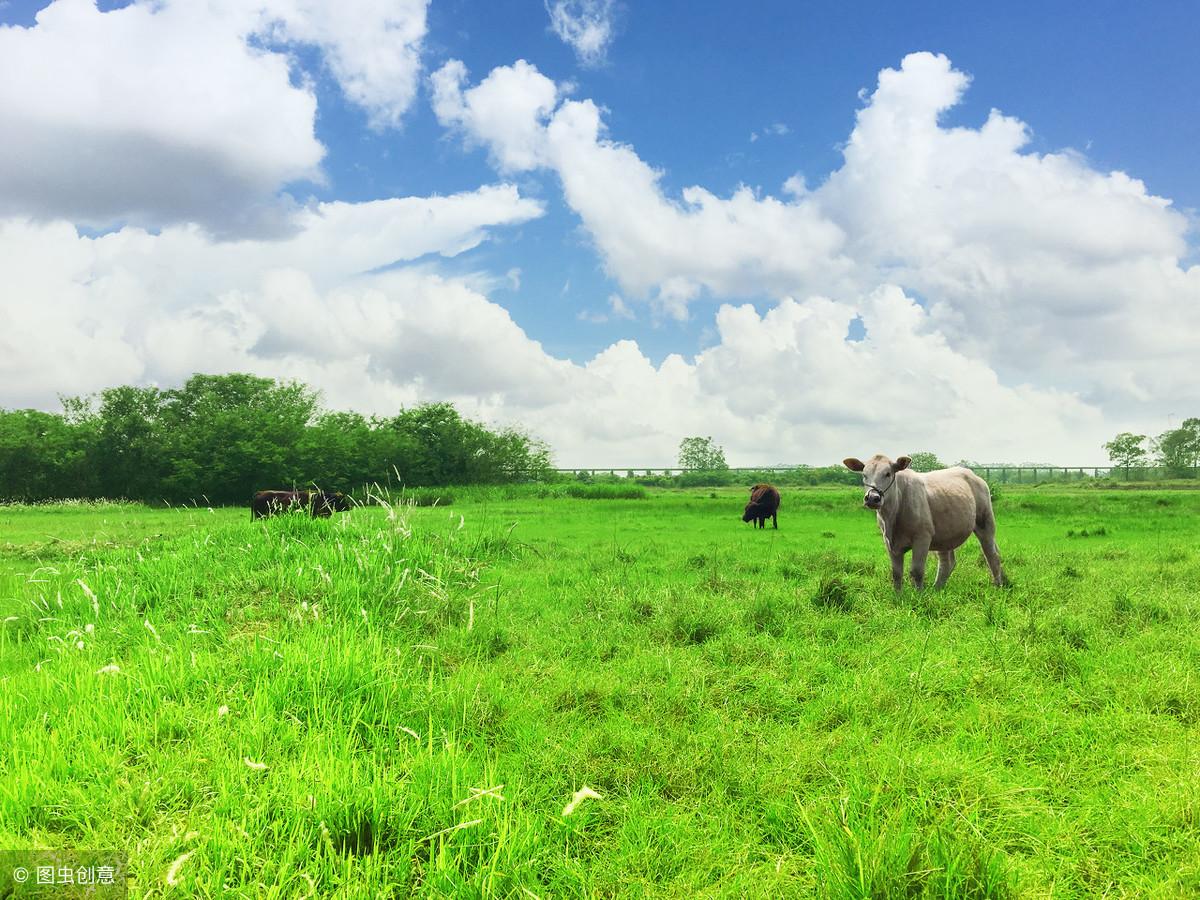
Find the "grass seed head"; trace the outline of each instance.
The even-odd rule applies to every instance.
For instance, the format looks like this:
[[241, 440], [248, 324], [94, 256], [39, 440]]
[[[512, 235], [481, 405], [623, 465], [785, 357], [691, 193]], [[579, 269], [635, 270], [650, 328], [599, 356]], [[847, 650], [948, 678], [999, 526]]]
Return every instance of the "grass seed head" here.
[[577, 790], [574, 794], [571, 801], [567, 803], [562, 812], [563, 817], [567, 817], [573, 814], [579, 805], [586, 800], [591, 799], [601, 800], [604, 797], [586, 785]]
[[166, 883], [170, 886], [176, 886], [179, 882], [179, 872], [183, 865], [194, 851], [189, 851], [182, 854], [174, 860], [168, 869], [165, 877]]

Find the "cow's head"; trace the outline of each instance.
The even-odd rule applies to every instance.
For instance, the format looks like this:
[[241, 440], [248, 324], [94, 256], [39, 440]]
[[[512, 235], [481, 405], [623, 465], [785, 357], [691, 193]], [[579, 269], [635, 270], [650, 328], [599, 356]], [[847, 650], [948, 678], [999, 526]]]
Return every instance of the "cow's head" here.
[[746, 505], [743, 517], [743, 522], [749, 522], [758, 518], [758, 505], [752, 502]]
[[895, 484], [897, 473], [909, 467], [911, 460], [908, 456], [901, 456], [894, 462], [881, 454], [877, 454], [865, 463], [855, 458], [848, 458], [842, 461], [848, 469], [862, 473], [864, 489], [864, 505], [868, 508], [876, 510], [881, 508], [888, 494]]

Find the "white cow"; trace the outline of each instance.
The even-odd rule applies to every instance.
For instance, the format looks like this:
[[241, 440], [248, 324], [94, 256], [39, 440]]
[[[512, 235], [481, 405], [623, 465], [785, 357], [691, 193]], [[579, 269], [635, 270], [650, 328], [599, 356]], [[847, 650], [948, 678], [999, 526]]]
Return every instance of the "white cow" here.
[[935, 587], [943, 586], [955, 565], [955, 551], [973, 533], [978, 537], [995, 586], [1007, 584], [995, 538], [996, 524], [987, 483], [967, 468], [955, 467], [921, 474], [910, 470], [910, 457], [901, 456], [894, 462], [882, 455], [875, 455], [865, 463], [855, 458], [848, 458], [843, 461], [847, 468], [863, 473], [864, 505], [874, 511], [890, 558], [893, 584], [897, 592], [902, 589], [905, 553], [912, 549], [911, 578], [916, 589], [923, 589], [926, 557], [930, 549], [938, 553], [938, 569]]

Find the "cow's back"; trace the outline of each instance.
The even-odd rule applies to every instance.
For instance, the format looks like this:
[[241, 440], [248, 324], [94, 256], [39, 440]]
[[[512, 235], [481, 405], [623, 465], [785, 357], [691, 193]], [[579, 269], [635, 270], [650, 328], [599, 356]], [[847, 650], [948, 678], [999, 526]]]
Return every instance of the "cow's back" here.
[[280, 505], [281, 499], [287, 497], [287, 492], [272, 490], [264, 490], [255, 493], [251, 501], [252, 518], [263, 518], [272, 515]]
[[780, 492], [771, 484], [757, 484], [752, 489], [749, 503], [765, 511], [766, 515], [770, 515], [776, 512], [780, 505]]
[[[964, 467], [953, 467], [919, 475], [924, 484], [933, 531], [931, 550], [953, 549], [961, 545], [973, 532], [979, 519], [981, 500], [990, 507], [989, 496], [986, 483], [972, 472]], [[982, 485], [982, 498], [979, 490]]]
[[310, 491], [267, 490], [256, 492], [251, 505], [253, 518], [263, 518], [298, 507], [304, 508], [310, 505]]

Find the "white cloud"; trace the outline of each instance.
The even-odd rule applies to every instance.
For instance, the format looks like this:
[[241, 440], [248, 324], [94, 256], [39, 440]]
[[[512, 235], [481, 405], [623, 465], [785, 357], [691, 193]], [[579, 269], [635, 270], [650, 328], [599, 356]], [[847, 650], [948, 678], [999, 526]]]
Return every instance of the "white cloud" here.
[[1091, 391], [1098, 399], [1115, 390], [1135, 402], [1152, 398], [1158, 390], [1183, 390], [1182, 378], [1164, 377], [1163, 365], [1181, 376], [1200, 326], [1200, 269], [1182, 269], [1187, 221], [1165, 199], [1149, 195], [1142, 183], [1121, 172], [1100, 173], [1075, 153], [1040, 154], [1021, 152], [1028, 140], [1027, 126], [994, 110], [981, 128], [943, 128], [939, 114], [958, 103], [969, 80], [944, 57], [922, 52], [906, 57], [899, 70], [885, 69], [845, 148], [845, 163], [816, 194], [821, 210], [848, 235], [847, 252], [877, 278], [894, 280], [928, 297], [937, 324], [954, 344], [986, 356], [1009, 371]]
[[[0, 406], [52, 405], [56, 393], [84, 393], [120, 383], [178, 384], [194, 371], [242, 371], [300, 379], [323, 389], [330, 407], [386, 413], [403, 404], [450, 399], [466, 413], [492, 422], [522, 424], [550, 442], [564, 465], [668, 465], [686, 434], [713, 434], [737, 464], [781, 460], [828, 462], [849, 453], [928, 448], [953, 456], [1021, 454], [1027, 430], [1012, 432], [1014, 419], [1037, 431], [1043, 446], [1068, 452], [1095, 439], [1096, 411], [1065, 393], [1002, 386], [986, 365], [954, 351], [931, 327], [929, 315], [895, 288], [883, 288], [851, 304], [816, 298], [801, 303], [785, 299], [761, 316], [751, 306], [722, 306], [717, 316], [718, 342], [691, 361], [674, 354], [655, 366], [633, 341], [618, 341], [582, 365], [550, 355], [498, 306], [461, 279], [446, 279], [419, 266], [378, 270], [403, 246], [410, 255], [428, 251], [431, 239], [383, 221], [381, 209], [344, 206], [311, 212], [291, 241], [216, 243], [196, 229], [168, 229], [157, 235], [129, 228], [97, 238], [81, 236], [70, 225], [8, 221], [0, 225], [0, 265], [11, 280], [0, 307]], [[427, 212], [408, 218], [414, 232], [431, 219], [447, 253], [470, 242], [486, 218], [515, 222], [536, 212], [512, 194], [505, 215], [493, 208], [502, 198], [470, 194], [437, 202], [407, 199]], [[841, 340], [853, 316], [861, 314], [868, 332], [861, 343]], [[381, 226], [393, 228], [394, 240], [371, 240]], [[624, 304], [613, 294], [608, 309], [619, 316]], [[393, 209], [401, 223], [409, 213], [399, 205]], [[932, 421], [941, 442], [929, 439]]]
[[[985, 363], [955, 353], [931, 327], [927, 314], [897, 288], [887, 286], [861, 298], [855, 306], [820, 298], [799, 302], [786, 299], [760, 316], [750, 305], [720, 307], [717, 316], [717, 343], [690, 362], [674, 354], [655, 367], [633, 341], [618, 341], [581, 367], [573, 367], [558, 401], [546, 407], [508, 410], [552, 442], [566, 465], [670, 465], [682, 436], [711, 433], [735, 465], [789, 460], [831, 464], [847, 455], [886, 451], [894, 455], [927, 446], [952, 458], [1026, 458], [1029, 433], [1039, 434], [1039, 446], [1047, 455], [1084, 453], [1104, 432], [1098, 410], [1065, 393], [1002, 386]], [[868, 333], [862, 342], [843, 341], [849, 321], [861, 311]], [[1027, 426], [1018, 433], [1010, 426], [1017, 417]]]
[[312, 133], [316, 99], [308, 88], [291, 86], [285, 57], [251, 50], [227, 22], [197, 5], [130, 6], [102, 14], [90, 3], [59, 0], [40, 11], [34, 28], [0, 27], [0, 177], [0, 214], [23, 213], [47, 218], [62, 216], [100, 228], [125, 219], [153, 225], [186, 220], [204, 221], [219, 230], [244, 228], [275, 216], [273, 197], [281, 183], [318, 178], [323, 149]]
[[790, 133], [790, 129], [786, 124], [779, 122], [775, 122], [763, 128], [759, 131], [751, 132], [750, 139], [751, 143], [757, 142], [761, 137], [776, 136], [783, 136]]
[[461, 130], [469, 142], [486, 145], [497, 167], [504, 171], [549, 167], [559, 174], [568, 204], [577, 212], [604, 259], [607, 271], [627, 290], [638, 295], [652, 294], [659, 311], [676, 318], [686, 318], [688, 305], [705, 290], [719, 296], [779, 295], [826, 287], [849, 276], [851, 264], [840, 252], [844, 238], [837, 226], [822, 217], [809, 196], [799, 194], [789, 203], [742, 187], [725, 200], [700, 187], [685, 188], [679, 201], [666, 197], [659, 185], [661, 174], [642, 161], [631, 148], [604, 138], [600, 109], [591, 101], [563, 101], [553, 82], [524, 61], [496, 69], [475, 88], [464, 89], [466, 69], [453, 60], [433, 75], [435, 111], [441, 123]]
[[632, 149], [603, 138], [600, 111], [591, 101], [567, 101], [560, 106], [545, 129], [547, 157], [561, 179], [567, 203], [578, 213], [604, 259], [607, 270], [631, 293], [643, 295], [653, 292], [660, 309], [676, 317], [685, 317], [688, 303], [706, 290], [717, 296], [734, 297], [765, 293], [777, 296], [823, 287], [844, 277], [851, 267], [840, 251], [844, 238], [839, 228], [822, 217], [807, 197], [787, 203], [741, 186], [730, 198], [721, 198], [698, 186], [685, 189], [678, 202], [665, 196], [659, 185], [661, 175], [641, 160]]
[[631, 320], [636, 319], [636, 315], [618, 294], [611, 294], [608, 299], [608, 303], [611, 313], [615, 318]]
[[43, 219], [63, 218], [100, 229], [126, 222], [151, 227], [194, 221], [221, 235], [277, 232], [288, 222], [290, 200], [277, 194], [288, 182], [320, 180], [324, 149], [314, 134], [316, 99], [308, 75], [293, 81], [292, 58], [260, 47], [262, 40], [312, 43], [322, 50], [326, 64], [351, 100], [363, 106], [376, 125], [395, 125], [415, 95], [420, 66], [418, 49], [425, 30], [425, 0], [408, 0], [400, 5], [373, 0], [337, 5], [301, 0], [267, 0], [257, 3], [140, 2], [103, 13], [85, 0], [55, 0], [39, 12], [34, 27], [0, 27], [0, 215], [28, 215]]
[[[656, 365], [634, 341], [619, 341], [583, 363], [551, 356], [483, 292], [489, 279], [444, 278], [422, 257], [457, 254], [486, 240], [492, 229], [541, 216], [543, 207], [505, 184], [447, 197], [279, 207], [274, 194], [287, 179], [316, 176], [321, 148], [312, 137], [312, 90], [292, 83], [281, 55], [247, 50], [242, 38], [272, 20], [289, 22], [274, 38], [314, 41], [320, 18], [308, 6], [257, 5], [231, 29], [196, 14], [196, 48], [228, 63], [214, 78], [218, 97], [252, 82], [260, 92], [240, 107], [198, 96], [191, 109], [178, 97], [207, 83], [197, 76], [151, 87], [130, 82], [135, 65], [94, 76], [122, 128], [107, 142], [84, 76], [127, 42], [145, 64], [151, 44], [170, 57], [189, 10], [176, 2], [99, 14], [87, 5], [59, 0], [34, 30], [0, 30], [0, 66], [44, 40], [50, 59], [62, 58], [62, 41], [87, 48], [40, 120], [36, 92], [0, 87], [0, 124], [25, 128], [0, 149], [0, 196], [17, 198], [0, 224], [0, 406], [54, 406], [54, 397], [125, 383], [177, 383], [194, 371], [244, 371], [302, 379], [324, 390], [329, 406], [383, 412], [424, 400], [452, 400], [469, 415], [527, 426], [554, 445], [564, 465], [667, 465], [684, 435], [713, 434], [734, 464], [773, 461], [829, 462], [850, 454], [930, 449], [945, 457], [1095, 460], [1102, 440], [1123, 429], [1146, 430], [1163, 396], [1178, 410], [1200, 402], [1200, 387], [1191, 375], [1200, 323], [1200, 268], [1184, 269], [1186, 221], [1123, 173], [1098, 173], [1076, 154], [1028, 154], [1025, 125], [995, 112], [980, 128], [945, 128], [938, 116], [957, 102], [968, 81], [941, 57], [917, 53], [881, 75], [845, 147], [845, 164], [816, 190], [794, 176], [777, 198], [745, 186], [722, 198], [698, 185], [670, 195], [658, 170], [606, 134], [601, 107], [570, 94], [524, 61], [496, 69], [473, 88], [455, 60], [432, 75], [434, 112], [507, 172], [553, 171], [619, 289], [592, 318], [629, 319], [638, 300], [683, 319], [704, 299], [755, 298], [760, 306], [723, 304], [716, 311], [712, 345], [691, 359], [673, 353]], [[243, 223], [259, 210], [290, 230], [285, 238], [213, 240], [213, 224]], [[124, 216], [168, 225], [158, 233], [130, 226], [93, 239], [55, 216], [89, 222]], [[256, 111], [277, 100], [284, 105], [263, 145], [238, 148], [257, 134]], [[186, 160], [193, 153], [195, 197], [174, 198], [169, 189]], [[27, 162], [36, 191], [8, 194], [3, 180]], [[161, 197], [138, 182], [131, 158], [156, 161], [141, 177], [166, 186]], [[100, 155], [75, 182], [67, 171], [87, 146]], [[9, 71], [50, 78], [28, 54]], [[146, 68], [161, 82], [177, 74], [166, 61]], [[38, 169], [39, 140], [61, 155]], [[333, 46], [352, 46], [333, 34], [324, 52], [336, 75]], [[856, 317], [866, 331], [862, 340], [844, 340]], [[94, 56], [81, 31], [99, 27]], [[145, 148], [157, 140], [165, 147], [161, 161]], [[388, 72], [363, 58], [361, 72]], [[195, 127], [193, 143], [170, 143]]]
[[572, 48], [580, 62], [586, 66], [595, 66], [604, 62], [608, 47], [614, 37], [614, 18], [615, 10], [613, 0], [556, 0], [552, 3], [546, 0], [546, 9], [550, 16], [551, 26], [557, 36]]
[[524, 60], [518, 60], [513, 66], [496, 68], [478, 86], [464, 90], [468, 70], [461, 61], [451, 60], [431, 75], [432, 105], [440, 123], [459, 130], [469, 142], [485, 145], [495, 166], [503, 172], [525, 171], [545, 164], [544, 120], [557, 104], [560, 92], [554, 82]]
[[397, 127], [415, 98], [421, 71], [421, 48], [427, 25], [426, 17], [429, 0], [340, 0], [336, 4], [325, 0], [260, 0], [266, 31], [272, 39], [314, 45], [322, 49], [327, 64], [348, 99], [368, 112], [371, 125], [376, 128]]
[[611, 294], [607, 300], [608, 312], [603, 312], [586, 309], [579, 312], [576, 317], [580, 321], [592, 324], [601, 324], [617, 320], [636, 320], [636, 315], [628, 306], [618, 294]]
[[[1138, 181], [1120, 172], [1098, 173], [1077, 153], [1027, 153], [1028, 127], [995, 111], [980, 128], [945, 128], [939, 116], [959, 101], [970, 80], [941, 56], [918, 52], [880, 73], [878, 89], [867, 97], [844, 151], [845, 162], [821, 187], [810, 191], [798, 175], [782, 185], [786, 201], [742, 187], [726, 198], [695, 185], [670, 198], [661, 188], [661, 175], [628, 147], [606, 137], [600, 108], [589, 100], [555, 99], [552, 83], [526, 63], [518, 73], [503, 66], [487, 76], [527, 98], [506, 104], [512, 116], [480, 126], [468, 115], [450, 121], [513, 167], [553, 169], [610, 273], [633, 298], [650, 299], [660, 313], [683, 319], [701, 298], [824, 294], [851, 303], [880, 284], [895, 283], [925, 298], [932, 321], [956, 350], [984, 359], [1006, 379], [1064, 386], [1128, 414], [1165, 393], [1200, 400], [1190, 370], [1200, 326], [1200, 267], [1185, 268], [1187, 220]], [[472, 95], [461, 79], [446, 89], [445, 100]], [[519, 134], [520, 157], [509, 152]]]
[[[0, 271], [5, 272], [5, 290], [0, 300], [0, 406], [48, 405], [59, 392], [87, 392], [122, 383], [177, 380], [193, 370], [222, 371], [278, 354], [297, 341], [313, 339], [329, 349], [329, 362], [347, 363], [343, 354], [358, 346], [328, 324], [332, 312], [322, 310], [312, 297], [339, 297], [348, 286], [362, 283], [393, 284], [398, 276], [384, 268], [432, 253], [455, 255], [483, 241], [492, 227], [519, 224], [542, 214], [540, 203], [520, 197], [514, 187], [501, 185], [443, 198], [402, 198], [363, 204], [330, 203], [296, 213], [292, 238], [275, 241], [249, 240], [217, 242], [195, 226], [165, 228], [159, 235], [130, 227], [96, 238], [83, 237], [67, 223], [36, 224], [24, 219], [0, 220]], [[353, 321], [378, 339], [387, 333], [387, 317], [363, 299]], [[447, 292], [421, 288], [411, 301], [419, 305]], [[434, 284], [435, 277], [413, 272], [407, 275], [417, 285]]]

